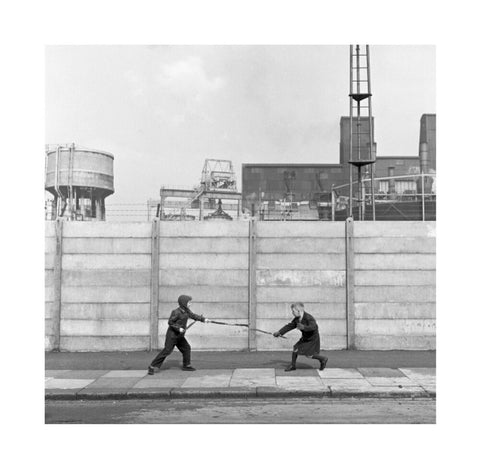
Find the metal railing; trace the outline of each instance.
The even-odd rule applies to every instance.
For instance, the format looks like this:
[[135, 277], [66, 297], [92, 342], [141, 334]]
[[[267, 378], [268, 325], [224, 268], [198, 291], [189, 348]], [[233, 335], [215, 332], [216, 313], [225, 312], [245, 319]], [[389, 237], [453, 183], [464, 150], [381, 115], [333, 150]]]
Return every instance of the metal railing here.
[[[358, 190], [358, 181], [353, 182], [354, 189], [352, 193], [361, 193], [361, 197], [357, 196], [350, 199], [350, 183], [331, 187], [331, 217], [333, 221], [339, 218], [343, 219], [343, 211], [348, 213], [351, 202], [353, 210], [357, 212], [357, 219], [363, 212], [364, 220], [368, 220], [368, 214], [373, 211], [373, 203], [377, 210], [387, 207], [391, 209], [392, 213], [396, 213], [395, 219], [402, 218], [402, 213], [406, 220], [416, 206], [421, 207], [421, 220], [427, 220], [427, 211], [436, 210], [436, 173], [421, 173], [375, 178], [372, 183], [370, 177], [362, 180], [361, 190]], [[372, 186], [374, 196], [372, 197]]]

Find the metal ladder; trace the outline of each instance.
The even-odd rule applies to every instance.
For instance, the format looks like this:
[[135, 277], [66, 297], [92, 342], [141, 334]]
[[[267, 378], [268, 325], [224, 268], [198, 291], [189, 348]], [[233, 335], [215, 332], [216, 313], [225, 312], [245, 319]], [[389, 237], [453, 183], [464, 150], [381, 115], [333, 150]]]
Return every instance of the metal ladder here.
[[372, 214], [372, 219], [375, 220], [374, 177], [374, 165], [376, 158], [374, 147], [373, 119], [372, 114], [370, 67], [370, 56], [369, 45], [362, 46], [358, 45], [350, 45], [350, 111], [349, 116], [350, 120], [349, 151], [350, 177], [349, 216], [353, 217], [353, 167], [357, 168], [358, 200], [358, 220], [365, 220], [365, 197], [363, 192], [362, 167], [369, 166], [370, 171]]

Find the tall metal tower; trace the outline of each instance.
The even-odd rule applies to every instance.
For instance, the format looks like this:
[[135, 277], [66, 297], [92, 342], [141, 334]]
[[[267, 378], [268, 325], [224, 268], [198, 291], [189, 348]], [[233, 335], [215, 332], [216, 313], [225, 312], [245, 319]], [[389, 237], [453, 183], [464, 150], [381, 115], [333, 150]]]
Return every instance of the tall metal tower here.
[[365, 220], [366, 202], [362, 179], [362, 167], [370, 164], [372, 219], [375, 220], [374, 177], [374, 164], [376, 159], [373, 128], [372, 105], [371, 101], [370, 58], [369, 45], [362, 46], [358, 45], [350, 45], [350, 127], [349, 150], [350, 175], [349, 216], [353, 217], [353, 167], [357, 168], [358, 200], [358, 220]]

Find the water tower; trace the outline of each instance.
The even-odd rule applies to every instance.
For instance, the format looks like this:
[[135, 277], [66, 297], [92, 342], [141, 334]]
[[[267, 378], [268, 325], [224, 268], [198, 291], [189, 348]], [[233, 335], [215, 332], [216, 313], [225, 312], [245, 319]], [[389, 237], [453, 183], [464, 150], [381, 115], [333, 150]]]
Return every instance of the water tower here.
[[62, 217], [68, 220], [99, 221], [105, 220], [105, 198], [114, 193], [113, 160], [113, 155], [107, 152], [83, 148], [71, 145], [47, 145], [46, 152], [45, 190], [54, 196], [53, 200], [47, 201], [46, 219], [54, 219]]

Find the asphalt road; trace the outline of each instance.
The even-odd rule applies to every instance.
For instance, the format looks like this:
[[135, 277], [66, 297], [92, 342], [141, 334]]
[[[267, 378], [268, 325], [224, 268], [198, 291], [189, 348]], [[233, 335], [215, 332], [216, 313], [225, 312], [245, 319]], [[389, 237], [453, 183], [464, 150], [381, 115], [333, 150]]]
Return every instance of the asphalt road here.
[[414, 400], [402, 399], [304, 399], [200, 400], [127, 400], [117, 401], [46, 401], [45, 414], [45, 423], [50, 424], [175, 424], [183, 423], [188, 424], [281, 424], [296, 423], [319, 424], [369, 424], [373, 423], [386, 424], [436, 424], [435, 400], [429, 399]]

